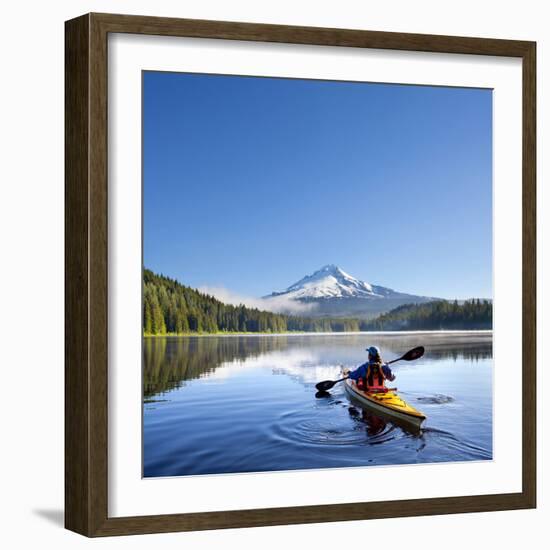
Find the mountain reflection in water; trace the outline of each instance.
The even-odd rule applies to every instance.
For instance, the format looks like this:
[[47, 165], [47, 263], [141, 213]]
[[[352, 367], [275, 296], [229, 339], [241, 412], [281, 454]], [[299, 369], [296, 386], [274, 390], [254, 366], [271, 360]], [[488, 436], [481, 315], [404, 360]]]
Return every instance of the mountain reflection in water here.
[[158, 337], [144, 338], [143, 349], [143, 389], [145, 398], [180, 387], [184, 381], [198, 378], [207, 375], [228, 364], [241, 364], [247, 359], [270, 354], [274, 352], [299, 352], [307, 354], [308, 350], [315, 352], [320, 363], [327, 363], [328, 358], [333, 358], [335, 363], [344, 364], [349, 355], [349, 348], [361, 351], [368, 345], [376, 345], [381, 349], [384, 359], [389, 360], [401, 355], [404, 351], [428, 340], [424, 361], [445, 359], [475, 361], [492, 358], [492, 333], [482, 333], [474, 339], [462, 333], [453, 336], [451, 343], [447, 334], [407, 335], [397, 333], [393, 335], [370, 335], [366, 334], [338, 335], [212, 336]]

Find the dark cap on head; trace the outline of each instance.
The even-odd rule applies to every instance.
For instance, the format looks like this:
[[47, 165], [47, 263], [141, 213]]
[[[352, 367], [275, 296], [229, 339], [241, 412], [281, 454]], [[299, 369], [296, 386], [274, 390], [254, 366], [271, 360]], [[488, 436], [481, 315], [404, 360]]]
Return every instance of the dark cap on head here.
[[374, 346], [371, 346], [365, 349], [371, 355], [375, 356], [379, 356], [380, 355], [380, 351], [378, 347]]

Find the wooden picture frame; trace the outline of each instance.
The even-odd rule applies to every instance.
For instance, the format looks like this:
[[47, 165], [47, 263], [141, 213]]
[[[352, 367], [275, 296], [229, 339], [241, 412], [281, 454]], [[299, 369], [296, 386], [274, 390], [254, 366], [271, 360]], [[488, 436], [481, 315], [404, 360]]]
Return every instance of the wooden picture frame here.
[[[66, 89], [65, 108], [66, 120], [65, 207], [66, 261], [65, 452], [65, 527], [87, 536], [101, 536], [307, 523], [532, 508], [536, 506], [536, 157], [536, 43], [523, 41], [273, 25], [102, 14], [88, 14], [66, 22]], [[533, 381], [523, 389], [522, 491], [517, 493], [377, 502], [353, 502], [342, 504], [130, 517], [108, 517], [108, 417], [107, 394], [108, 367], [107, 332], [108, 322], [107, 39], [109, 33], [122, 33], [251, 41], [513, 57], [521, 59], [523, 75], [523, 147], [522, 151], [523, 227], [523, 379]]]

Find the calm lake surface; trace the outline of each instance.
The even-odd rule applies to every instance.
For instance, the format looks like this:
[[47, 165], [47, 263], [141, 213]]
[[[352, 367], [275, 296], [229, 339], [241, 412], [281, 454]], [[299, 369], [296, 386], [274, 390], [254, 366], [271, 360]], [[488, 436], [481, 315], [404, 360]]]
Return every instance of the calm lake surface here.
[[[492, 460], [492, 337], [490, 333], [361, 334], [177, 337], [144, 339], [143, 391], [144, 477], [188, 475], [456, 461]], [[342, 366], [353, 368], [367, 360], [367, 345], [378, 345], [385, 360], [392, 360], [416, 345], [425, 345], [426, 355], [415, 362], [392, 365], [396, 379], [392, 384], [404, 399], [427, 415], [421, 432], [413, 433], [350, 402], [340, 382], [323, 398], [316, 397], [315, 383], [322, 380], [338, 378]]]

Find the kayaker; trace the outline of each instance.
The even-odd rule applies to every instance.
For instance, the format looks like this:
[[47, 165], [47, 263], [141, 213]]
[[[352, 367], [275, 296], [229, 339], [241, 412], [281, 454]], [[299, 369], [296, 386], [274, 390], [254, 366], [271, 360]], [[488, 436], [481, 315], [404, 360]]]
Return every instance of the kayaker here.
[[375, 346], [371, 346], [365, 350], [368, 352], [368, 361], [349, 373], [349, 378], [355, 381], [359, 389], [385, 389], [385, 380], [393, 381], [396, 378], [388, 364], [383, 362], [380, 354], [380, 350]]

